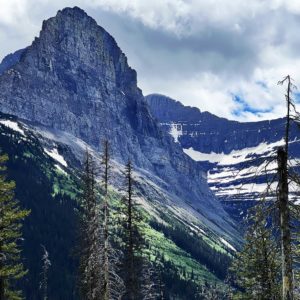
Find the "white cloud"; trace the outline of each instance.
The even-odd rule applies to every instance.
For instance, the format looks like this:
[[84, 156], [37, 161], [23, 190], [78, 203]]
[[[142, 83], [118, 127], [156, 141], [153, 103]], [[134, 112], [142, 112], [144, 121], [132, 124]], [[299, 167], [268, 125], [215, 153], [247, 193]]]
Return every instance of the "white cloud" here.
[[[292, 74], [296, 84], [300, 85], [300, 38], [298, 31], [300, 24], [300, 4], [298, 0], [254, 0], [250, 1], [238, 0], [150, 0], [74, 0], [38, 0], [0, 0], [0, 57], [10, 52], [29, 45], [41, 27], [42, 20], [54, 15], [57, 10], [67, 6], [78, 5], [84, 9], [112, 34], [129, 58], [129, 62], [138, 72], [138, 81], [145, 94], [153, 92], [164, 93], [189, 105], [196, 105], [202, 110], [208, 110], [218, 115], [243, 120], [265, 119], [284, 115], [284, 87], [277, 87], [277, 81], [287, 74]], [[232, 95], [238, 95], [247, 103], [248, 109], [243, 104], [235, 102]], [[270, 112], [252, 113], [251, 109], [259, 111], [270, 110]]]

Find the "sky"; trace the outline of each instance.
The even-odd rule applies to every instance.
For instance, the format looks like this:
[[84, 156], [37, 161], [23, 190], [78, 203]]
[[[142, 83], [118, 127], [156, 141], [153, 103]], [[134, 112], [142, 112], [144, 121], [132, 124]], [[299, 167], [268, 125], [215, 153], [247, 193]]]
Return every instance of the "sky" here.
[[[35, 36], [38, 36], [43, 20], [55, 15], [58, 10], [67, 6], [72, 7], [76, 5], [82, 8], [113, 36], [127, 57], [130, 65], [137, 71], [139, 87], [143, 90], [143, 94], [160, 93], [180, 101], [186, 105], [195, 106], [204, 111], [209, 111], [219, 116], [242, 121], [249, 121], [275, 118], [284, 116], [286, 107], [285, 102], [285, 86], [280, 86], [276, 83], [289, 74], [294, 80], [294, 84], [300, 88], [300, 0], [294, 0], [158, 0], [0, 0], [0, 60], [6, 55], [31, 44]], [[297, 89], [294, 89], [294, 96], [296, 103], [300, 98]]]

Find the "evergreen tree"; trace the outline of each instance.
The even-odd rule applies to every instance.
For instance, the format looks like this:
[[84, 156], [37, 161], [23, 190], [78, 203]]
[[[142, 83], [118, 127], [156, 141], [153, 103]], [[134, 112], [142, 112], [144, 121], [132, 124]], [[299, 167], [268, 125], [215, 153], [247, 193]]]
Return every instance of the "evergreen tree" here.
[[124, 197], [122, 214], [124, 215], [124, 232], [123, 236], [124, 240], [124, 249], [123, 272], [125, 288], [124, 299], [128, 300], [157, 299], [159, 291], [155, 282], [156, 276], [152, 264], [143, 255], [143, 251], [145, 248], [145, 242], [143, 234], [143, 224], [141, 211], [133, 196], [134, 194], [133, 188], [134, 184], [132, 164], [129, 160], [125, 170], [126, 176], [127, 196]]
[[19, 203], [14, 197], [15, 182], [11, 181], [7, 181], [5, 173], [6, 168], [4, 165], [8, 158], [7, 156], [3, 155], [0, 158], [0, 300], [9, 299], [21, 299], [21, 292], [13, 289], [13, 282], [21, 278], [26, 274], [20, 256], [21, 251], [18, 242], [22, 237], [21, 230], [22, 226], [21, 222], [31, 213], [27, 210], [23, 210], [19, 207]]
[[109, 144], [107, 140], [104, 143], [104, 149], [102, 158], [103, 172], [103, 177], [102, 181], [103, 189], [103, 195], [102, 224], [103, 222], [102, 230], [101, 243], [102, 245], [101, 250], [101, 254], [103, 263], [102, 274], [103, 281], [102, 288], [102, 299], [107, 300], [121, 299], [124, 292], [124, 284], [122, 278], [118, 274], [118, 269], [120, 256], [120, 252], [112, 246], [111, 240], [112, 232], [112, 226], [110, 217], [109, 195], [108, 191], [109, 177], [110, 163]]
[[95, 172], [95, 166], [91, 155], [87, 150], [84, 165], [84, 170], [82, 178], [82, 195], [80, 201], [81, 206], [80, 225], [80, 234], [81, 238], [80, 249], [80, 264], [79, 268], [80, 278], [79, 286], [82, 299], [89, 300], [102, 299], [102, 285], [103, 281], [102, 274], [102, 270], [103, 262], [101, 254], [101, 246], [100, 239], [101, 235], [100, 216], [100, 210], [96, 191]]
[[267, 226], [264, 214], [265, 208], [261, 205], [257, 205], [254, 209], [254, 213], [245, 236], [245, 242], [243, 250], [238, 254], [236, 260], [234, 260], [231, 270], [235, 275], [235, 282], [241, 291], [239, 291], [235, 294], [234, 299], [242, 299], [246, 300], [250, 299], [267, 300], [277, 300], [281, 299], [280, 278], [281, 280], [280, 267], [280, 259], [277, 244], [270, 227]]
[[140, 221], [140, 217], [137, 210], [136, 204], [133, 199], [133, 184], [132, 165], [131, 161], [128, 161], [125, 171], [126, 175], [127, 197], [124, 197], [124, 206], [123, 212], [125, 220], [124, 225], [124, 245], [125, 243], [124, 254], [123, 273], [124, 277], [125, 289], [124, 299], [137, 300], [142, 298], [141, 291], [141, 284], [139, 275], [140, 275], [142, 267], [142, 263], [140, 255], [142, 239], [140, 232], [138, 228], [138, 224]]

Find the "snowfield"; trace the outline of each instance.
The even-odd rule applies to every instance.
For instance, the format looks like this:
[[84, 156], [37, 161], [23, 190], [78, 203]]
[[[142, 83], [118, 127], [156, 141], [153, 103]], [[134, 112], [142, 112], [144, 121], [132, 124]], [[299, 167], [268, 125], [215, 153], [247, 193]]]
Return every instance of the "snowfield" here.
[[50, 150], [44, 149], [45, 153], [51, 157], [65, 167], [67, 167], [68, 166], [66, 161], [65, 161], [64, 157], [59, 154], [57, 149], [55, 148]]
[[9, 120], [0, 120], [0, 123], [9, 128], [17, 132], [18, 132], [24, 136], [25, 136], [25, 132], [23, 130], [18, 124], [19, 123]]
[[[214, 165], [207, 174], [208, 182], [211, 188], [220, 199], [227, 200], [257, 200], [267, 193], [271, 195], [274, 193], [277, 187], [277, 181], [272, 181], [272, 177], [277, 173], [276, 150], [277, 148], [284, 145], [284, 140], [282, 139], [273, 143], [261, 143], [254, 147], [231, 151], [229, 154], [210, 152], [212, 153], [204, 153], [194, 150], [193, 148], [183, 149], [186, 154], [196, 161], [208, 162]], [[259, 177], [263, 175], [270, 174], [269, 182], [260, 182]], [[297, 187], [291, 187], [291, 198], [293, 199], [299, 190]], [[289, 163], [290, 166], [294, 166], [299, 165], [299, 159], [292, 159]], [[294, 140], [289, 143], [292, 144], [300, 140]], [[273, 156], [274, 160], [270, 160]]]

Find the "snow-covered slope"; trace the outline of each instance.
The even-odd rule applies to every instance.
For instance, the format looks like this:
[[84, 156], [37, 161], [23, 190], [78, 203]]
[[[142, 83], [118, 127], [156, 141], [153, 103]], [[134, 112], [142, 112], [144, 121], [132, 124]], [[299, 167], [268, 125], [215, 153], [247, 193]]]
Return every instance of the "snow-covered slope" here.
[[[161, 95], [154, 94], [145, 97], [153, 114], [159, 121], [164, 129], [172, 135], [175, 141], [181, 145], [185, 153], [196, 161], [200, 162], [207, 171], [208, 183], [219, 199], [223, 201], [256, 200], [267, 192], [269, 198], [276, 189], [276, 149], [283, 144], [285, 120], [281, 119], [257, 122], [241, 123], [217, 117], [207, 112], [201, 112], [198, 108], [186, 107], [179, 102]], [[300, 128], [293, 124], [291, 132], [290, 153], [291, 157], [290, 164], [297, 167], [300, 156]], [[292, 197], [299, 195], [296, 185], [292, 190]]]

